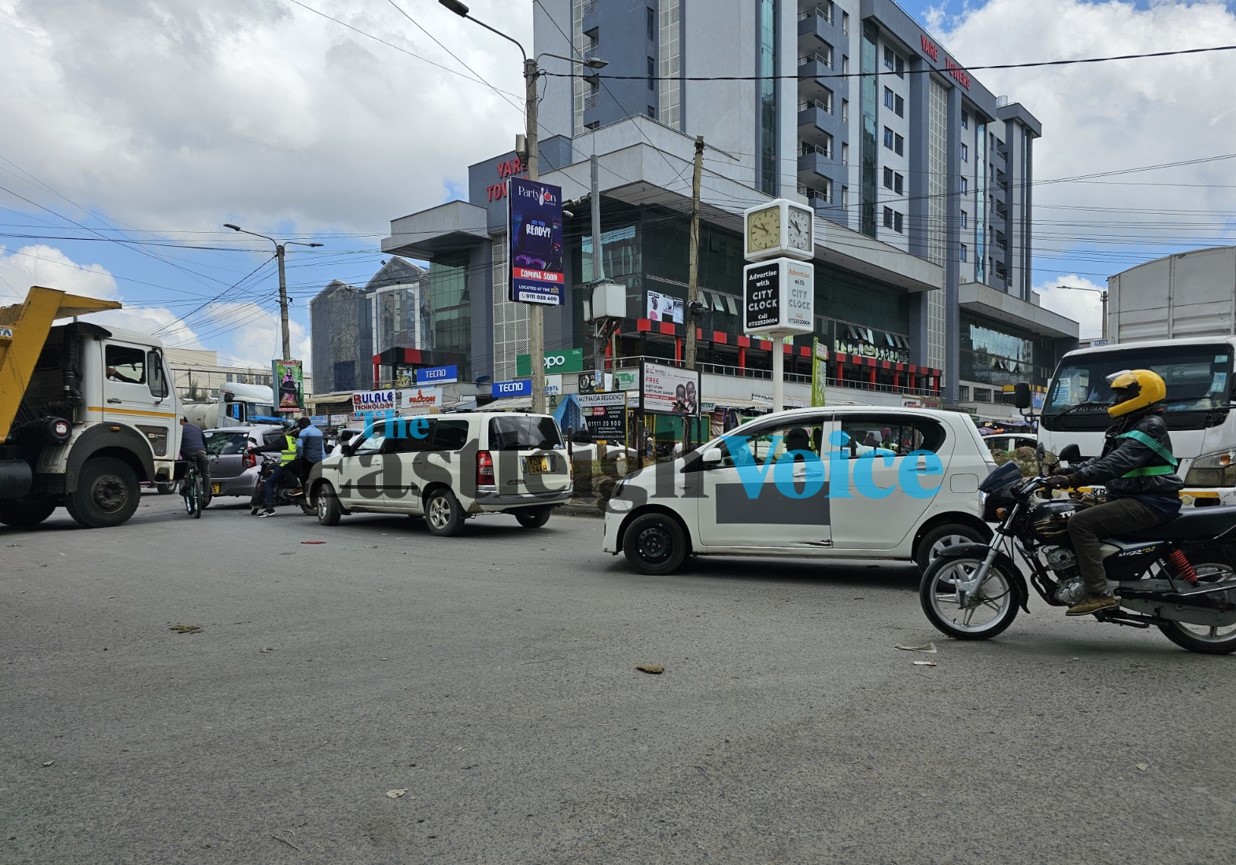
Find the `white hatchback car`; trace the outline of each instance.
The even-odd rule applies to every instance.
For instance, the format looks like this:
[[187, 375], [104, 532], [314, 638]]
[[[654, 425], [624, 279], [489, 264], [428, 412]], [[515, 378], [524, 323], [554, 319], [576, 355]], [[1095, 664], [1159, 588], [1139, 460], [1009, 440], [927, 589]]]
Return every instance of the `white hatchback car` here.
[[791, 557], [893, 559], [916, 562], [922, 569], [943, 549], [953, 544], [988, 541], [992, 531], [982, 519], [977, 486], [996, 465], [968, 414], [941, 411], [857, 406], [790, 410], [757, 418], [673, 461], [652, 466], [619, 481], [605, 511], [603, 550], [623, 554], [634, 569], [647, 575], [676, 572], [689, 555], [780, 556]]
[[510, 513], [527, 529], [545, 525], [553, 508], [568, 501], [573, 495], [572, 469], [559, 428], [552, 416], [502, 412], [478, 412], [381, 420], [349, 440], [314, 468], [308, 489], [322, 525], [337, 525], [342, 515], [357, 512], [391, 513], [423, 516], [431, 534], [457, 535], [466, 518], [480, 514]]

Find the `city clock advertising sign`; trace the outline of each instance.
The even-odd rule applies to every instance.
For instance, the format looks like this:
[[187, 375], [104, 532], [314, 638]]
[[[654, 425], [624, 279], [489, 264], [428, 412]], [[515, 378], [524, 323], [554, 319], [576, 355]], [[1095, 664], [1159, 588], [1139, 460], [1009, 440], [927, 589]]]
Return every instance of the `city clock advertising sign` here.
[[514, 177], [508, 179], [508, 228], [510, 275], [508, 296], [511, 301], [547, 305], [562, 305], [565, 282], [563, 258], [563, 211], [560, 187]]
[[814, 330], [814, 269], [812, 263], [788, 258], [780, 258], [747, 265], [744, 269], [744, 332], [750, 334], [778, 334], [809, 333]]

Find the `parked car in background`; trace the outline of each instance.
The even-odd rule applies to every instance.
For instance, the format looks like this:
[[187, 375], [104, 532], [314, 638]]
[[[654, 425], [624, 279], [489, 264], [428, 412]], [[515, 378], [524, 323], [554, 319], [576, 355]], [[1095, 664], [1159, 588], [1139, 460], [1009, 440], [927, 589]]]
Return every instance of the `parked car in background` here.
[[475, 412], [381, 420], [340, 446], [315, 469], [309, 492], [323, 526], [337, 525], [343, 515], [360, 512], [395, 513], [424, 517], [430, 533], [447, 536], [460, 534], [467, 518], [483, 514], [508, 513], [527, 529], [545, 526], [553, 509], [573, 496], [573, 476], [565, 442], [553, 416], [503, 412]]
[[1036, 448], [1038, 442], [1036, 434], [1030, 433], [1011, 433], [1005, 432], [982, 437], [984, 444], [994, 453], [998, 451], [1011, 452], [1022, 447]]
[[281, 442], [284, 434], [282, 425], [237, 426], [208, 429], [204, 433], [211, 473], [211, 497], [251, 497], [260, 470], [260, 460], [248, 453], [249, 448], [264, 446]]
[[917, 563], [922, 568], [951, 545], [988, 541], [992, 529], [983, 521], [977, 486], [996, 466], [971, 418], [961, 413], [920, 409], [837, 406], [789, 410], [755, 419], [671, 462], [649, 467], [618, 481], [605, 511], [603, 550], [624, 554], [634, 570], [651, 575], [675, 573], [691, 555], [777, 556], [821, 559], [840, 558], [891, 559]]

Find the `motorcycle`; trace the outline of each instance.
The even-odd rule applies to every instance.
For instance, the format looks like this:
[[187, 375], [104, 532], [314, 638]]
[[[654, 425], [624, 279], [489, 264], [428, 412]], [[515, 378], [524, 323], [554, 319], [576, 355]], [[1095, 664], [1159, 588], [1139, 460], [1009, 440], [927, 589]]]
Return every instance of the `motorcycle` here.
[[[1013, 461], [998, 467], [979, 485], [985, 521], [998, 524], [990, 543], [960, 545], [944, 550], [923, 573], [919, 600], [928, 619], [941, 632], [961, 640], [992, 639], [1010, 626], [1021, 609], [1029, 613], [1027, 579], [1013, 557], [1014, 552], [1023, 560], [1037, 594], [1052, 607], [1071, 606], [1087, 594], [1067, 529], [1069, 517], [1094, 503], [1077, 498], [1036, 500], [1036, 494], [1048, 487], [1040, 445], [1038, 477], [1024, 478]], [[1154, 528], [1104, 540], [1102, 549], [1109, 588], [1120, 598], [1119, 605], [1093, 613], [1100, 622], [1143, 628], [1157, 627], [1170, 641], [1191, 652], [1222, 655], [1236, 651], [1236, 507], [1193, 508]], [[1067, 446], [1057, 461], [1074, 462], [1079, 456], [1076, 445]]]
[[[279, 466], [281, 457], [276, 453], [263, 453], [258, 455], [263, 460], [255, 483], [250, 504], [250, 515], [256, 515], [265, 508], [265, 486], [274, 469]], [[276, 490], [273, 500], [274, 507], [289, 505], [299, 507], [303, 513], [311, 515], [316, 514], [315, 508], [310, 505], [306, 496], [291, 496], [287, 494], [289, 487], [282, 485]]]

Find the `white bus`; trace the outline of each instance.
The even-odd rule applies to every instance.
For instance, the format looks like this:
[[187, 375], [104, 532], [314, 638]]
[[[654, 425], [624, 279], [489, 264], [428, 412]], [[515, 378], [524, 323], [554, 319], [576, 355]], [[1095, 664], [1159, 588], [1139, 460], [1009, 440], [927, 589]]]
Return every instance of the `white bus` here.
[[1236, 335], [1125, 343], [1071, 351], [1062, 358], [1049, 386], [1039, 421], [1039, 439], [1048, 451], [1058, 453], [1067, 443], [1076, 442], [1085, 458], [1096, 456], [1102, 451], [1105, 430], [1112, 422], [1105, 409], [1113, 397], [1105, 381], [1110, 374], [1127, 369], [1151, 369], [1163, 377], [1167, 390], [1165, 418], [1169, 427], [1173, 452], [1180, 462], [1177, 473], [1186, 481], [1181, 495], [1185, 508], [1236, 504], [1236, 416], [1233, 412], [1233, 359], [1236, 355]]

